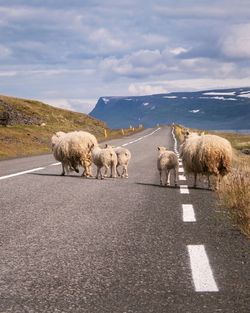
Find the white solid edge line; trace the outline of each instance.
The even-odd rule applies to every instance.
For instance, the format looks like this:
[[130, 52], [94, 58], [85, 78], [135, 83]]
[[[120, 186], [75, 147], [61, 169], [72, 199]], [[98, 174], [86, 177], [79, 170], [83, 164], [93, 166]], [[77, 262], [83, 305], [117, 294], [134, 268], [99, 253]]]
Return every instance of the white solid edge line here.
[[1, 180], [17, 176], [22, 175], [24, 174], [33, 172], [38, 171], [45, 169], [45, 167], [39, 167], [41, 168], [37, 168], [33, 169], [20, 172], [4, 176], [1, 176], [0, 179]]
[[[0, 180], [2, 180], [13, 177], [23, 175], [27, 173], [29, 173], [42, 170], [46, 168], [44, 167], [40, 167], [38, 168], [32, 169], [16, 173], [8, 175], [2, 176], [0, 176]], [[153, 134], [157, 131], [161, 129], [160, 127], [148, 134], [135, 140], [128, 143], [123, 144], [122, 146], [127, 146], [129, 144], [134, 143], [143, 139]], [[49, 165], [50, 166], [55, 166], [61, 164], [59, 161], [58, 163], [54, 163]]]
[[186, 222], [196, 222], [195, 213], [193, 207], [193, 205], [191, 204], [182, 204], [183, 216], [183, 221]]
[[196, 293], [197, 292], [218, 292], [219, 290], [214, 278], [212, 270], [209, 261], [208, 257], [206, 253], [204, 245], [189, 245], [187, 246], [189, 255], [192, 274], [193, 281]]

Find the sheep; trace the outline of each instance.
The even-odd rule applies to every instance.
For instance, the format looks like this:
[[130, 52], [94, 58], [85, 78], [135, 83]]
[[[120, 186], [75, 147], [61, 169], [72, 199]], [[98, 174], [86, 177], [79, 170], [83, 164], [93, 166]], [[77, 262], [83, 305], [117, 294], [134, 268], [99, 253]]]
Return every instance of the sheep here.
[[66, 134], [65, 132], [59, 131], [60, 132], [56, 132], [52, 137], [51, 140], [51, 144], [52, 152], [54, 147], [58, 142], [59, 142], [60, 138]]
[[174, 182], [176, 187], [177, 185], [177, 177], [179, 168], [178, 159], [177, 155], [173, 152], [168, 150], [164, 147], [158, 147], [158, 153], [159, 151], [157, 162], [157, 167], [159, 171], [160, 177], [160, 185], [163, 185], [162, 174], [162, 172], [165, 172], [166, 176], [166, 186], [170, 185], [170, 175], [169, 175], [171, 170], [174, 170]]
[[81, 131], [75, 131], [64, 134], [60, 133], [52, 136], [52, 144], [53, 148], [52, 148], [55, 159], [62, 163], [62, 176], [65, 175], [65, 170], [67, 173], [71, 170], [76, 170], [74, 171], [79, 172], [78, 166], [80, 165], [84, 168], [82, 176], [87, 176], [85, 177], [91, 176], [91, 166], [90, 147], [98, 145], [97, 141], [94, 135], [87, 132]]
[[[116, 154], [111, 146], [109, 146], [105, 148], [101, 148], [97, 146], [92, 145], [91, 150], [93, 163], [97, 166], [97, 170], [96, 179], [100, 178], [103, 179], [106, 177], [107, 172], [109, 168], [110, 166], [111, 168], [111, 172], [110, 177], [115, 178], [116, 176], [117, 157]], [[103, 175], [101, 171], [101, 167], [105, 167], [105, 174]]]
[[226, 175], [231, 171], [231, 167], [233, 154], [231, 144], [225, 139], [221, 137], [214, 135], [203, 134], [201, 135], [194, 134], [187, 137], [182, 145], [182, 149], [181, 154], [183, 165], [185, 172], [194, 174], [194, 187], [198, 186], [197, 185], [197, 174], [206, 175], [208, 179], [208, 188], [211, 188], [210, 177], [213, 174], [216, 178], [215, 190], [217, 189], [220, 178]]
[[[114, 148], [113, 148], [117, 156], [117, 165], [116, 167], [117, 175], [121, 177], [122, 178], [128, 178], [128, 165], [130, 161], [131, 157], [131, 152], [127, 149], [123, 147], [116, 147]], [[118, 168], [120, 165], [122, 168], [122, 173], [119, 173]], [[106, 148], [111, 146], [106, 144]]]

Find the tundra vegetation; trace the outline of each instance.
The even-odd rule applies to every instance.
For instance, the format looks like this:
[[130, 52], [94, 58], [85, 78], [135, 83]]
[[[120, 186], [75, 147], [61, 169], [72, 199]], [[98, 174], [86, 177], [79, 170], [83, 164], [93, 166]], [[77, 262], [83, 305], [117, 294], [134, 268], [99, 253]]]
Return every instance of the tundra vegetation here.
[[[231, 220], [233, 224], [239, 228], [244, 234], [250, 237], [250, 155], [243, 154], [240, 150], [249, 148], [250, 136], [249, 134], [230, 133], [207, 131], [205, 133], [215, 134], [226, 139], [231, 143], [233, 150], [232, 170], [229, 174], [225, 176], [219, 185], [217, 192], [218, 200], [219, 205]], [[180, 144], [183, 143], [185, 135], [185, 127], [179, 125], [175, 125], [175, 132]], [[194, 132], [202, 133], [203, 131], [195, 129], [190, 130]]]
[[110, 139], [125, 136], [143, 130], [140, 128], [130, 129], [128, 124], [128, 129], [122, 129], [113, 130], [107, 127], [105, 123], [85, 114], [65, 110], [48, 105], [38, 101], [9, 97], [0, 95], [0, 159], [5, 159], [13, 157], [19, 157], [31, 155], [37, 155], [51, 152], [51, 136], [59, 131], [67, 132], [84, 130], [93, 134], [99, 142], [105, 139]]

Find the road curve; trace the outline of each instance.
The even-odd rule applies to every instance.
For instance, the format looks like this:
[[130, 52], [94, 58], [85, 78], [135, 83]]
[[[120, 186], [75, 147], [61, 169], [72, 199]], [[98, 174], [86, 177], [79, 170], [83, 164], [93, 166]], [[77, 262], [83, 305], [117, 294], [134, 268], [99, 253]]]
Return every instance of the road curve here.
[[[112, 145], [125, 145], [133, 153], [129, 169], [129, 179], [109, 179], [101, 180], [80, 178], [78, 174], [60, 177], [61, 168], [50, 155], [10, 160], [0, 162], [0, 312], [20, 312], [48, 313], [52, 312], [97, 313], [224, 312], [249, 312], [250, 303], [249, 248], [249, 241], [230, 225], [217, 207], [214, 193], [201, 187], [196, 189], [189, 188], [159, 187], [159, 175], [156, 168], [157, 147], [162, 145], [174, 149], [174, 141], [170, 126], [157, 129], [150, 129], [126, 138], [109, 141]], [[180, 185], [192, 185], [180, 172]]]

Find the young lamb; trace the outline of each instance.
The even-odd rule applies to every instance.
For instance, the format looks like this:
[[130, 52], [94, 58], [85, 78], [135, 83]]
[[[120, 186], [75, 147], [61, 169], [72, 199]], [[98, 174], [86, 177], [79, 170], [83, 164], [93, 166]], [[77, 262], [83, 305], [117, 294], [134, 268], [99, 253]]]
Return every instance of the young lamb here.
[[182, 146], [181, 155], [185, 172], [194, 174], [194, 187], [196, 187], [197, 174], [207, 175], [208, 181], [208, 188], [211, 188], [210, 177], [212, 175], [216, 176], [216, 181], [215, 190], [218, 186], [218, 180], [227, 174], [231, 171], [232, 158], [233, 154], [231, 144], [225, 139], [221, 137], [214, 135], [203, 135], [199, 136], [192, 135], [186, 139]]
[[165, 172], [166, 178], [166, 186], [170, 185], [170, 171], [173, 170], [174, 172], [174, 178], [175, 186], [177, 186], [177, 178], [179, 166], [178, 159], [177, 155], [173, 152], [168, 150], [164, 147], [158, 147], [159, 155], [158, 153], [157, 165], [160, 175], [160, 185], [163, 185], [162, 174], [162, 172]]
[[[96, 179], [98, 179], [100, 175], [100, 178], [103, 179], [106, 175], [109, 168], [110, 166], [111, 170], [111, 174], [110, 177], [115, 178], [116, 176], [117, 157], [116, 154], [111, 146], [110, 146], [106, 148], [101, 148], [98, 146], [92, 146], [91, 149], [92, 155], [92, 159], [93, 163], [97, 166], [97, 170]], [[105, 174], [103, 175], [101, 171], [101, 167], [105, 167]]]
[[[117, 175], [121, 177], [122, 178], [128, 178], [128, 165], [130, 161], [131, 157], [131, 152], [127, 149], [123, 147], [115, 147], [117, 148], [113, 148], [117, 156], [117, 168], [116, 166]], [[122, 173], [120, 173], [118, 169], [119, 165], [122, 169]], [[110, 146], [106, 144], [106, 148], [110, 147]]]
[[65, 175], [65, 170], [67, 173], [73, 169], [77, 172], [79, 172], [78, 166], [82, 166], [84, 169], [82, 176], [91, 176], [91, 166], [90, 147], [97, 146], [97, 141], [94, 135], [87, 132], [81, 131], [73, 131], [75, 132], [70, 132], [60, 136], [59, 137], [57, 143], [56, 141], [55, 134], [52, 138], [52, 145], [54, 142], [53, 149], [54, 158], [62, 163], [62, 174], [60, 175]]

